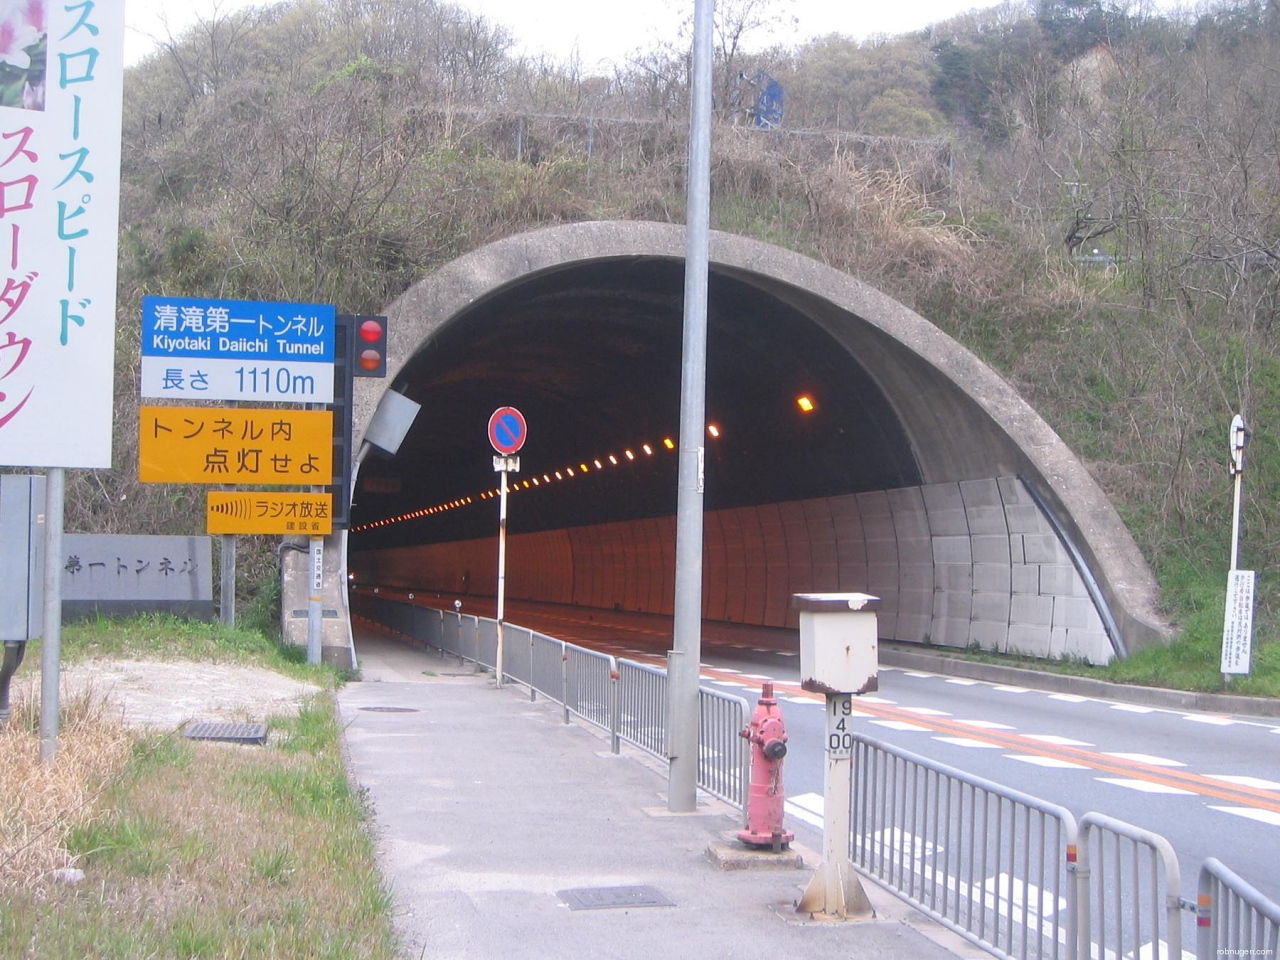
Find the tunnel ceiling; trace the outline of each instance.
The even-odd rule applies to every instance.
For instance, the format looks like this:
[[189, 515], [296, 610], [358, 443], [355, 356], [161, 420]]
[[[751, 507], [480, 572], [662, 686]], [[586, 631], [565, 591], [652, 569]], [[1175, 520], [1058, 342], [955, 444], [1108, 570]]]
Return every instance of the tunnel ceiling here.
[[[423, 406], [396, 457], [370, 456], [362, 465], [351, 517], [360, 548], [494, 536], [497, 504], [477, 496], [497, 486], [485, 427], [498, 406], [517, 406], [529, 425], [510, 507], [509, 530], [513, 533], [674, 514], [676, 508], [678, 452], [662, 447], [666, 437], [678, 443], [683, 315], [683, 262], [659, 258], [630, 258], [574, 264], [508, 285], [452, 318], [418, 349], [396, 378], [394, 387]], [[708, 294], [707, 422], [720, 428], [720, 437], [706, 437], [706, 510], [915, 485], [921, 480], [903, 428], [882, 392], [856, 359], [810, 319], [761, 290], [713, 269]], [[470, 497], [474, 503], [414, 519], [370, 528], [369, 524]], [[806, 415], [796, 401], [802, 394], [811, 397], [816, 408]]]

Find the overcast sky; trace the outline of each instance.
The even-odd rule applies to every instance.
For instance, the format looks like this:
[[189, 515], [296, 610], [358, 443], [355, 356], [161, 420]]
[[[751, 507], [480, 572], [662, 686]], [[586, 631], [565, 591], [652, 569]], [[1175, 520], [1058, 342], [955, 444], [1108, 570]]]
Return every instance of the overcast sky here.
[[[692, 14], [694, 0], [632, 0], [628, 4], [607, 0], [453, 0], [457, 4], [507, 27], [516, 38], [522, 53], [547, 53], [560, 62], [576, 53], [588, 70], [601, 60], [617, 60], [636, 48], [651, 47], [661, 40], [671, 39], [680, 16]], [[863, 0], [778, 0], [779, 9], [789, 9], [797, 21], [795, 33], [777, 35], [777, 42], [790, 43], [835, 32], [861, 39], [876, 34], [896, 35], [924, 27], [967, 10], [995, 6], [998, 0], [905, 0], [874, 2]], [[251, 0], [126, 0], [126, 63], [133, 64], [152, 49], [151, 36], [165, 35], [164, 18], [175, 36], [200, 15], [208, 16], [215, 7], [224, 13], [258, 3]], [[1170, 8], [1174, 0], [1156, 0], [1155, 7]]]
[[[692, 13], [693, 0], [633, 0], [629, 3], [588, 0], [456, 0], [458, 4], [508, 28], [526, 53], [546, 53], [563, 62], [577, 50], [584, 66], [590, 67], [602, 59], [617, 59], [636, 48], [653, 46], [658, 40], [671, 38], [682, 12]], [[919, 28], [968, 9], [993, 5], [965, 0], [904, 0], [876, 3], [854, 0], [790, 0], [790, 9], [798, 21], [798, 34], [777, 37], [783, 42], [835, 32], [862, 38], [877, 33], [897, 34]], [[126, 0], [126, 63], [135, 63], [153, 48], [150, 36], [165, 36], [164, 17], [175, 36], [200, 15], [208, 16], [215, 6], [223, 12], [259, 4], [246, 0]]]

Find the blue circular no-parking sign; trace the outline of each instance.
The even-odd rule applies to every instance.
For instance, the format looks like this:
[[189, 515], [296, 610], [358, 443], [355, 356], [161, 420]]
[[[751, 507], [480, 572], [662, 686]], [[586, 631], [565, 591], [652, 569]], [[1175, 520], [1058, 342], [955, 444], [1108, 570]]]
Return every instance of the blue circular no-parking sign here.
[[503, 406], [494, 411], [489, 420], [488, 427], [488, 437], [495, 450], [506, 457], [512, 455], [520, 450], [526, 440], [527, 428], [523, 415], [515, 407]]

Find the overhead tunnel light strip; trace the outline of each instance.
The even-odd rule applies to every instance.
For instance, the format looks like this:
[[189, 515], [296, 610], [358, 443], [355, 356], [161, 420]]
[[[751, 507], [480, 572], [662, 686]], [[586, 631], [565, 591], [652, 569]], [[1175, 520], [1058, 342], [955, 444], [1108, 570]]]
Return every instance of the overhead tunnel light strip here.
[[[607, 461], [609, 467], [622, 466], [642, 460], [632, 449], [626, 448], [622, 458], [612, 453], [599, 457], [585, 458], [575, 466], [570, 466], [513, 483], [508, 492], [515, 493], [605, 470]], [[360, 532], [426, 518], [473, 504], [478, 500], [488, 500], [500, 495], [500, 488], [493, 489], [396, 516], [370, 522], [351, 528], [351, 532]], [[664, 437], [660, 447], [669, 452], [676, 451], [676, 442], [669, 437]], [[654, 456], [656, 447], [648, 443], [642, 443], [639, 448], [646, 458]], [[710, 424], [707, 430], [712, 437], [720, 437], [720, 429]]]

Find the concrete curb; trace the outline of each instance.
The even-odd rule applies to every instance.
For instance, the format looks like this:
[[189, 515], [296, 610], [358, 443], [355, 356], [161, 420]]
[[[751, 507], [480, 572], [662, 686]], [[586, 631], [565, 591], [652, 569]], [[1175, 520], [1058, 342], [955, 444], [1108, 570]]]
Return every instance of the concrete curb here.
[[906, 650], [881, 642], [880, 661], [889, 666], [1010, 685], [1024, 686], [1051, 692], [1066, 693], [1175, 710], [1194, 710], [1212, 713], [1274, 718], [1280, 718], [1280, 699], [1185, 691], [1118, 683], [1001, 665], [964, 660], [948, 655], [945, 651], [931, 652]]

